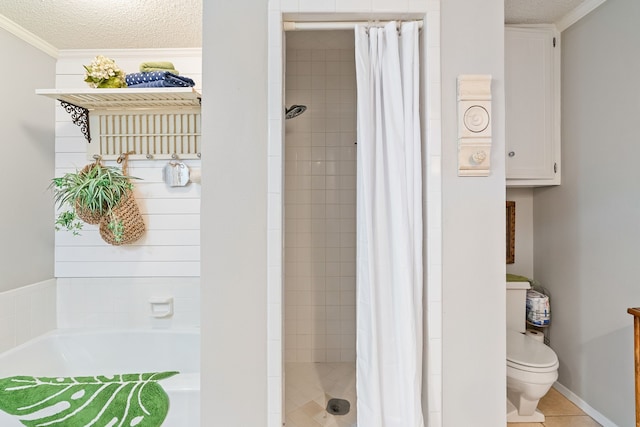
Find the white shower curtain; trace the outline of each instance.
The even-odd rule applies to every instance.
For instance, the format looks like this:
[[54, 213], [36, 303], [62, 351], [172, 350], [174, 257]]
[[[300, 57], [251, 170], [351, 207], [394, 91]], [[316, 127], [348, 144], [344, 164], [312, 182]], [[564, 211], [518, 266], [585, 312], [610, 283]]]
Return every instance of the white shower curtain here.
[[398, 31], [395, 21], [382, 28], [357, 26], [355, 32], [357, 91], [357, 164], [358, 168], [357, 201], [357, 414], [359, 427], [422, 427], [424, 423], [421, 406], [422, 360], [422, 203], [421, 148], [419, 118], [419, 78], [418, 25], [412, 22], [403, 23]]

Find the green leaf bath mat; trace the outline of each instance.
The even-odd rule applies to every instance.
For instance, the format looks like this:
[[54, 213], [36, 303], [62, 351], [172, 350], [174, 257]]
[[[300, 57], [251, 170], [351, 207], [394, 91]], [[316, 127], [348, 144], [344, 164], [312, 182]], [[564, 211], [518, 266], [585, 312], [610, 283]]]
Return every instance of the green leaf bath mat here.
[[162, 372], [158, 373], [126, 374], [110, 376], [42, 378], [19, 376], [0, 379], [0, 410], [16, 416], [23, 425], [30, 427], [153, 427], [161, 427], [169, 408], [169, 397], [157, 381], [173, 376], [179, 372]]

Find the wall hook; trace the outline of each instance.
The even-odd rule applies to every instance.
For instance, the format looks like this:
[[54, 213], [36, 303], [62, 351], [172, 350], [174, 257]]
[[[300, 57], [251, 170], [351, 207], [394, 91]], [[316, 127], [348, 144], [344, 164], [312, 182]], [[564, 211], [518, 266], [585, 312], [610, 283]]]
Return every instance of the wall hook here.
[[136, 154], [134, 150], [123, 153], [121, 153], [117, 159], [117, 163], [120, 164], [124, 161], [126, 166], [126, 161], [128, 156], [132, 154]]

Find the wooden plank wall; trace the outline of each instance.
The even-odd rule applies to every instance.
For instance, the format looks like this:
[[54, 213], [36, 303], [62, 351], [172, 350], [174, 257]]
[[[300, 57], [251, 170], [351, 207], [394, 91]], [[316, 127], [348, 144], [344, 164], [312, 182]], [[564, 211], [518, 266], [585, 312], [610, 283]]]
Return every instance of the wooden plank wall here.
[[[118, 247], [106, 244], [100, 237], [97, 226], [85, 225], [81, 236], [74, 236], [67, 232], [56, 232], [55, 277], [192, 277], [200, 275], [200, 183], [192, 183], [185, 187], [169, 187], [162, 181], [162, 170], [168, 161], [158, 160], [138, 160], [129, 162], [129, 174], [141, 178], [135, 185], [134, 193], [145, 222], [147, 231], [142, 239], [130, 246]], [[86, 88], [83, 65], [88, 65], [96, 55], [101, 54], [115, 60], [119, 67], [129, 73], [137, 72], [141, 61], [171, 61], [181, 74], [195, 80], [197, 90], [201, 89], [201, 49], [153, 50], [84, 50], [62, 51], [57, 63], [56, 88]], [[56, 108], [56, 142], [55, 177], [80, 169], [89, 162], [86, 150], [87, 144], [78, 127], [72, 123], [70, 115], [60, 107], [59, 103], [52, 101], [52, 108]], [[186, 164], [194, 171], [200, 172], [201, 160], [187, 160]], [[112, 160], [103, 164], [117, 166]]]

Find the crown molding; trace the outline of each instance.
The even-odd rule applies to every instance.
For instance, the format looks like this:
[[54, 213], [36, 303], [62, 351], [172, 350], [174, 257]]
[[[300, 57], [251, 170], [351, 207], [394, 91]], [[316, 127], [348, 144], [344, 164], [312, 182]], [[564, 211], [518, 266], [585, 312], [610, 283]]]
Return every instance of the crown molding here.
[[37, 36], [3, 15], [0, 13], [0, 27], [22, 40], [52, 57], [58, 59], [58, 49], [54, 46]]
[[581, 4], [577, 7], [568, 13], [555, 23], [558, 31], [562, 32], [604, 3], [607, 0], [586, 0]]

